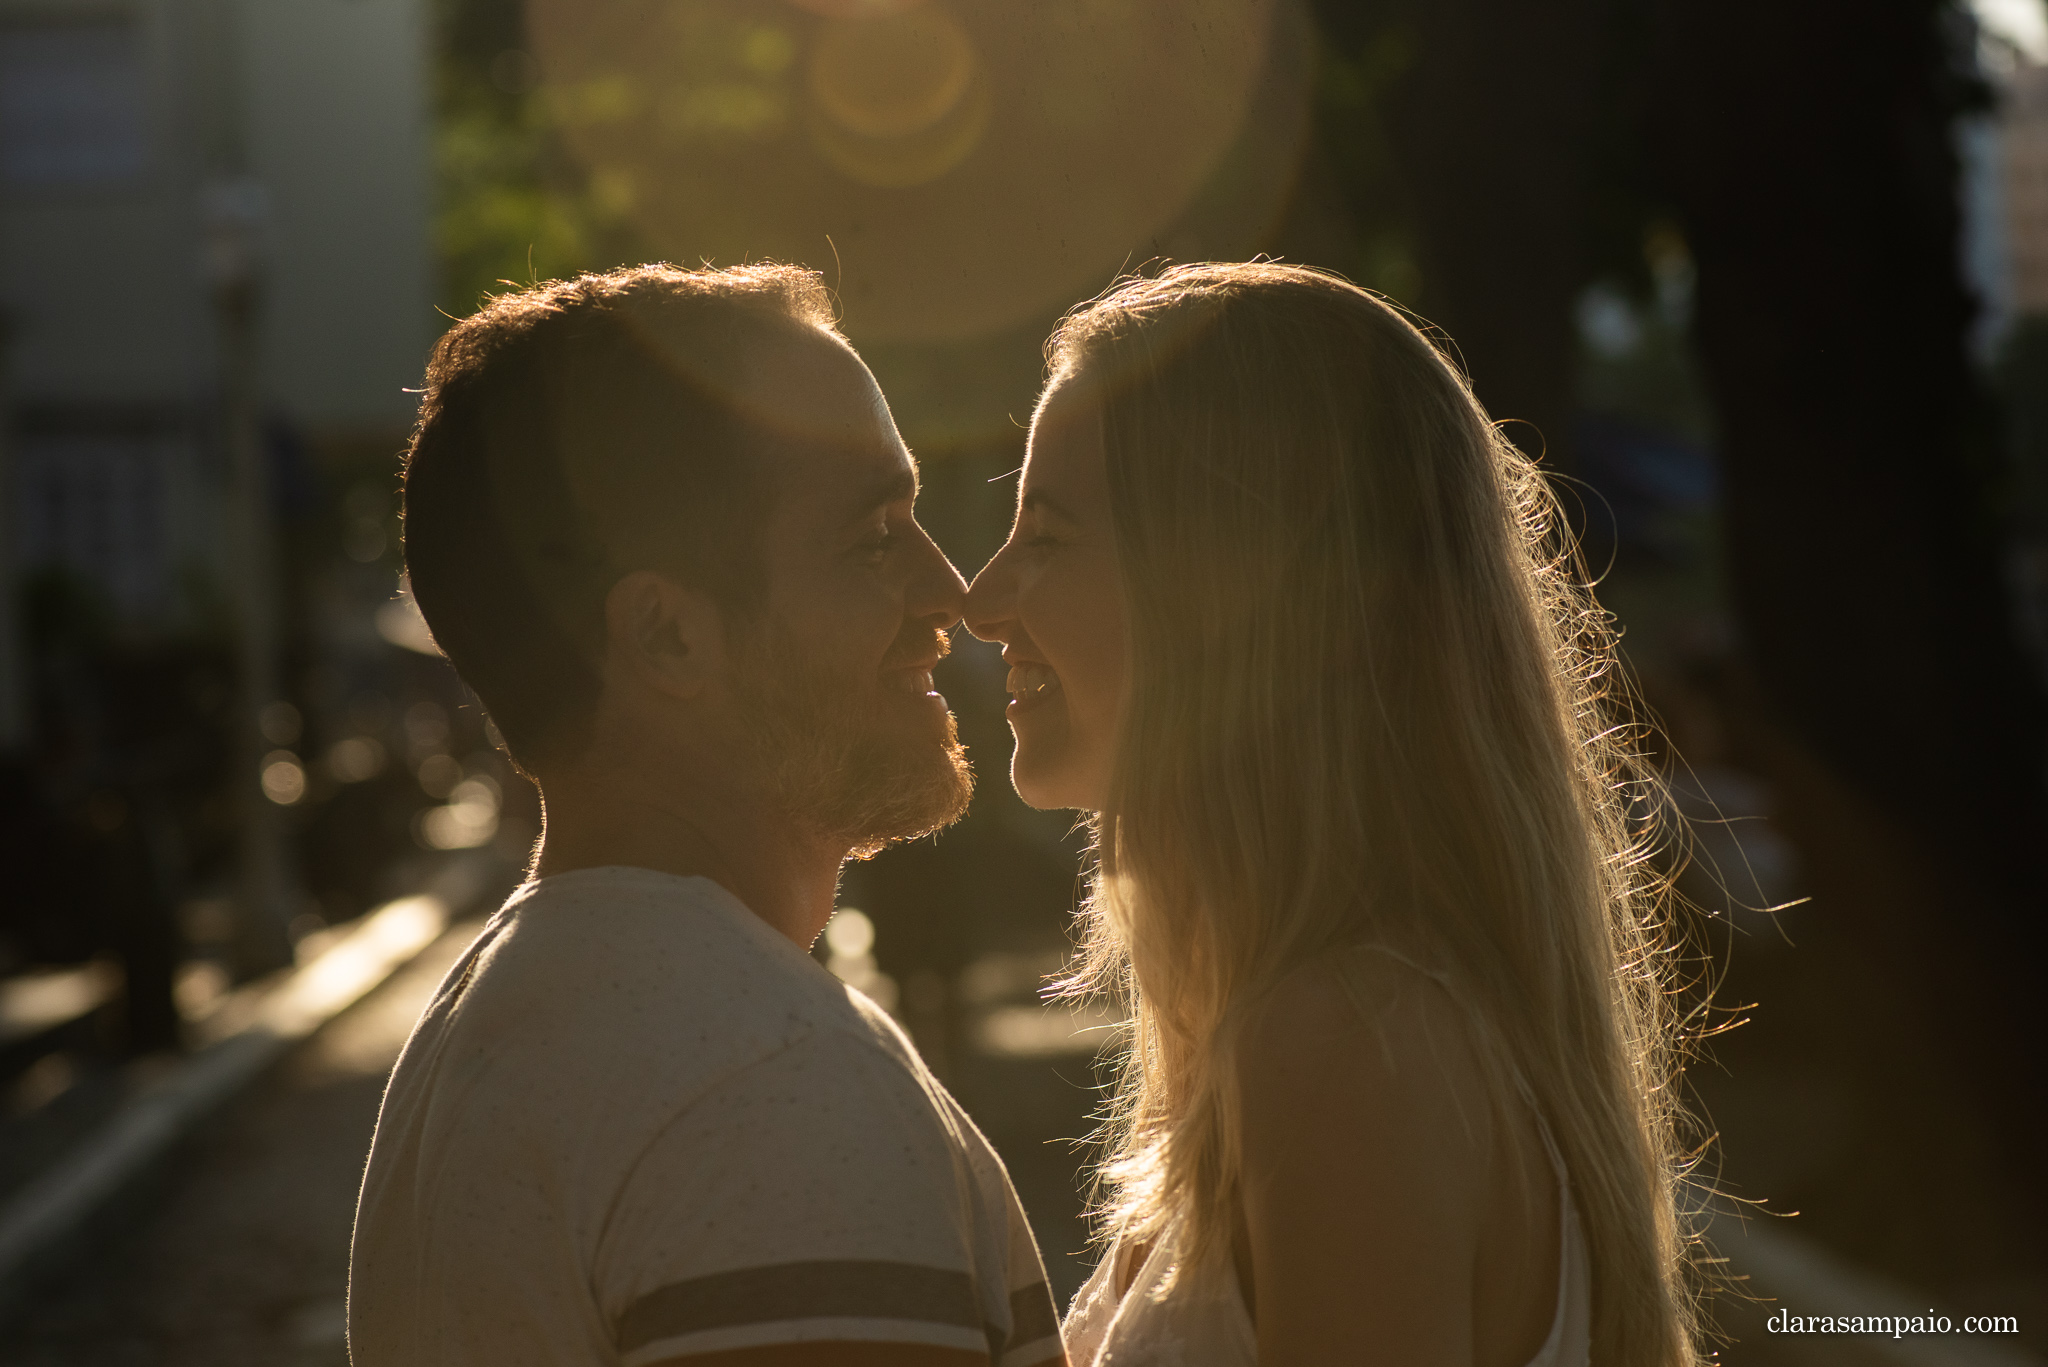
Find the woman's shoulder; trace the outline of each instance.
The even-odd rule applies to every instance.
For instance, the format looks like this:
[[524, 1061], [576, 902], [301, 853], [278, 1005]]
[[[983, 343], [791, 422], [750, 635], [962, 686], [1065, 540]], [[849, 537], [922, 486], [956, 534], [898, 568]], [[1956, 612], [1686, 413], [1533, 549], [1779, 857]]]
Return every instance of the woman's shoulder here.
[[1405, 954], [1377, 945], [1356, 945], [1325, 952], [1290, 969], [1245, 1011], [1235, 1033], [1234, 1070], [1247, 1124], [1280, 1123], [1364, 1106], [1383, 1123], [1407, 1120], [1429, 1129], [1448, 1116], [1481, 1147], [1492, 1123], [1494, 1075], [1486, 1066], [1478, 1019], [1443, 977]]
[[1480, 1042], [1480, 1024], [1447, 981], [1407, 956], [1361, 947], [1315, 957], [1286, 974], [1247, 1011], [1234, 1063], [1240, 1189], [1262, 1317], [1269, 1311], [1321, 1346], [1313, 1359], [1331, 1361], [1330, 1345], [1317, 1327], [1342, 1312], [1364, 1315], [1422, 1359], [1450, 1351], [1442, 1329], [1469, 1314], [1481, 1252], [1497, 1234], [1503, 1111]]
[[1479, 1020], [1445, 976], [1392, 947], [1367, 942], [1331, 949], [1293, 966], [1259, 995], [1242, 1015], [1235, 1034], [1239, 1052], [1250, 1059], [1271, 1062], [1279, 1055], [1333, 1047], [1347, 1050], [1369, 1040], [1399, 1055], [1416, 1046], [1476, 1051]]

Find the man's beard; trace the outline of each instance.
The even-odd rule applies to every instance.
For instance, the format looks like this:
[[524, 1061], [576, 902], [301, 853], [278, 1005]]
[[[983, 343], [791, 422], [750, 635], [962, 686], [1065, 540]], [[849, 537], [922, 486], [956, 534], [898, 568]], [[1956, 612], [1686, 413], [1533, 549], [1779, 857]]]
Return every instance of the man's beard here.
[[[972, 771], [949, 712], [941, 739], [893, 737], [876, 710], [887, 703], [886, 691], [872, 678], [865, 689], [848, 689], [844, 676], [801, 654], [774, 626], [764, 626], [741, 644], [741, 720], [761, 761], [774, 798], [786, 816], [809, 836], [848, 845], [852, 859], [867, 859], [892, 844], [917, 838], [952, 824], [966, 812], [973, 789]], [[931, 642], [907, 631], [890, 649], [889, 659], [929, 656]]]

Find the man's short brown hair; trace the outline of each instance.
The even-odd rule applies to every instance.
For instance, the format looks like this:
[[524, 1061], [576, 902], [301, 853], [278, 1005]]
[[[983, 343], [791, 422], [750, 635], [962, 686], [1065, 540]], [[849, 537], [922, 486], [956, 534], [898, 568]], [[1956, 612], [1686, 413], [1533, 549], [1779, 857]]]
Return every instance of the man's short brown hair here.
[[412, 593], [443, 651], [482, 701], [516, 761], [524, 766], [578, 749], [598, 692], [605, 595], [621, 575], [638, 568], [660, 569], [709, 594], [739, 618], [758, 610], [766, 586], [757, 541], [772, 493], [750, 452], [757, 432], [735, 398], [743, 345], [806, 333], [836, 335], [829, 293], [815, 272], [778, 264], [694, 271], [656, 264], [553, 282], [497, 297], [446, 332], [434, 351], [404, 475], [405, 553]]

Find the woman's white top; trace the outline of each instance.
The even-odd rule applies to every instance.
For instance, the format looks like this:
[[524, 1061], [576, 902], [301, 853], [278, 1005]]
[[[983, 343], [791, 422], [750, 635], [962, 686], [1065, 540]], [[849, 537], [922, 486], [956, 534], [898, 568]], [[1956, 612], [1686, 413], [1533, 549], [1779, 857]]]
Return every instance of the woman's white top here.
[[[1122, 1246], [1113, 1244], [1073, 1303], [1062, 1329], [1072, 1367], [1255, 1367], [1257, 1356], [1254, 1324], [1244, 1304], [1228, 1247], [1221, 1247], [1197, 1264], [1179, 1268], [1182, 1227], [1176, 1222], [1154, 1246], [1120, 1298], [1115, 1290]], [[1526, 1367], [1588, 1367], [1590, 1356], [1590, 1281], [1586, 1246], [1561, 1155], [1539, 1115], [1538, 1126], [1558, 1183], [1560, 1212], [1559, 1280], [1554, 1314], [1546, 1340]]]

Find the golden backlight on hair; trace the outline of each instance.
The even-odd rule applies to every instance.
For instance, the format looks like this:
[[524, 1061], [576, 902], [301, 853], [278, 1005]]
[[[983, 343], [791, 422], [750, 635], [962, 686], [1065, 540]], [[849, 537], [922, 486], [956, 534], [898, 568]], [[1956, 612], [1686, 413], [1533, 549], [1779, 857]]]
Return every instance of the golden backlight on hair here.
[[1298, 0], [1132, 0], [1128, 3], [980, 4], [933, 0], [528, 0], [529, 43], [541, 73], [539, 102], [605, 202], [628, 220], [657, 254], [676, 260], [791, 260], [825, 271], [837, 290], [847, 331], [863, 341], [947, 341], [986, 336], [1040, 320], [1114, 273], [1135, 252], [1193, 254], [1174, 234], [1192, 232], [1202, 255], [1255, 250], [1288, 199], [1305, 133], [1313, 70], [1310, 31]]
[[1563, 1151], [1592, 1257], [1594, 1361], [1672, 1367], [1693, 1361], [1670, 1082], [1672, 1033], [1660, 887], [1647, 876], [1625, 803], [1655, 795], [1613, 723], [1610, 633], [1567, 558], [1548, 486], [1530, 461], [1493, 429], [1457, 372], [1410, 322], [1369, 293], [1304, 267], [1196, 265], [1125, 283], [1067, 318], [1049, 349], [1056, 390], [1098, 404], [1129, 628], [1129, 687], [1110, 792], [1096, 828], [1101, 874], [1088, 912], [1092, 985], [1131, 994], [1136, 1035], [1115, 1124], [1105, 1212], [1108, 1233], [1149, 1241], [1184, 1217], [1196, 1250], [1228, 1239], [1238, 1159], [1231, 1067], [1236, 1028], [1290, 969], [1356, 944], [1381, 944], [1443, 979], [1470, 1010], [1499, 1104], [1514, 1105], [1519, 1074]]

